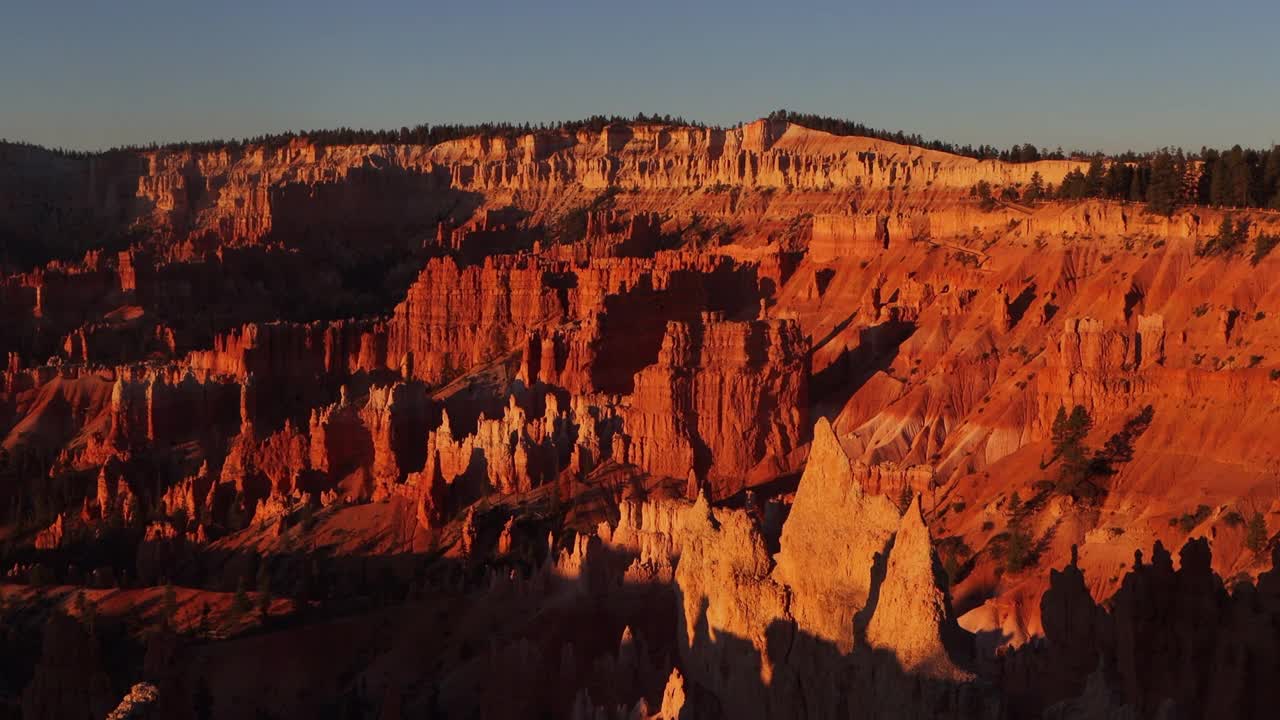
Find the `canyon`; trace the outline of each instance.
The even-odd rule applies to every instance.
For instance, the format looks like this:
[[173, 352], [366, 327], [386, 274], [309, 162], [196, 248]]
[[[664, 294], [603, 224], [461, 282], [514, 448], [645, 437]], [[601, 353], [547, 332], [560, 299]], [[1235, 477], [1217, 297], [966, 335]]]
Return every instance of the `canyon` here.
[[479, 717], [674, 718], [1007, 718], [1272, 717], [1280, 688], [1280, 452], [1275, 429], [1280, 403], [1280, 254], [1205, 253], [1225, 220], [1247, 220], [1247, 246], [1280, 234], [1280, 212], [1185, 205], [1164, 216], [1134, 202], [980, 200], [972, 189], [1058, 185], [1088, 160], [989, 161], [766, 119], [724, 129], [635, 122], [583, 129], [481, 134], [431, 145], [251, 144], [70, 154], [0, 143], [0, 718]]

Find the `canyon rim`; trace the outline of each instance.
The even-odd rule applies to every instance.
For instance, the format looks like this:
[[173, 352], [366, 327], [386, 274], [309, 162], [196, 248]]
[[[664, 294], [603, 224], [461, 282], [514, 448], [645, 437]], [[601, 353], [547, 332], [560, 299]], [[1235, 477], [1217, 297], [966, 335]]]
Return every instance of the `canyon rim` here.
[[[991, 155], [783, 111], [724, 129], [645, 115], [534, 127], [500, 125], [402, 133], [309, 133], [84, 153], [0, 143], [0, 560], [0, 717], [27, 718], [1009, 718], [1271, 718], [1280, 706], [1280, 443], [1276, 428], [1280, 396], [1280, 213], [1257, 203], [1201, 202], [1232, 167], [1205, 156]], [[1251, 160], [1259, 188], [1280, 193], [1280, 149]]]

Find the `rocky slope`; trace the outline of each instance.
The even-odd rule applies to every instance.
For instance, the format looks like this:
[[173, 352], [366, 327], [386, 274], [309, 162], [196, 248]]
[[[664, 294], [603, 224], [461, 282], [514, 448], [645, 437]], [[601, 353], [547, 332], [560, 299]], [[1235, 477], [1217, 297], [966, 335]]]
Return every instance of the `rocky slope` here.
[[[1253, 239], [1280, 233], [1280, 214], [1191, 207], [1160, 217], [1137, 205], [1102, 201], [981, 204], [971, 186], [1025, 187], [1034, 172], [1055, 185], [1080, 162], [997, 163], [760, 120], [729, 130], [646, 125], [462, 139], [433, 146], [289, 146], [131, 152], [80, 158], [12, 146], [0, 147], [0, 358], [0, 537], [3, 543], [1, 711], [33, 718], [105, 713], [138, 682], [150, 683], [138, 711], [166, 717], [636, 716], [647, 717], [906, 717], [1265, 716], [1277, 660], [1271, 557], [1280, 504], [1273, 415], [1280, 404], [1280, 299], [1271, 280], [1280, 257], [1253, 253]], [[1225, 217], [1250, 220], [1246, 250], [1208, 255], [1202, 251]]]

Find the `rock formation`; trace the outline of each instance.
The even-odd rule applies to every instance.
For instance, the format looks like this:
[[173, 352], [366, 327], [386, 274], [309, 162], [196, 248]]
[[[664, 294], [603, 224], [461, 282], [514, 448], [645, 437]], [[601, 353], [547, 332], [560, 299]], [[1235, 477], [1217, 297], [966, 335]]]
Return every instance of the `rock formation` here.
[[933, 547], [916, 497], [906, 511], [898, 528], [866, 630], [866, 640], [872, 647], [890, 650], [907, 673], [934, 678], [964, 679], [972, 676], [956, 666], [952, 653], [968, 660], [972, 652], [972, 639], [958, 626], [946, 589], [947, 580]]
[[154, 717], [154, 711], [159, 695], [158, 689], [150, 683], [139, 683], [134, 685], [116, 708], [107, 716], [107, 720], [140, 720], [147, 718]]
[[[991, 717], [1267, 717], [1274, 706], [1279, 598], [1273, 409], [1280, 403], [1280, 303], [1268, 284], [1280, 255], [1203, 252], [1224, 219], [1248, 220], [1247, 246], [1280, 234], [1276, 213], [1186, 206], [1160, 216], [1133, 202], [1008, 200], [1033, 178], [1057, 185], [1083, 161], [996, 162], [863, 137], [832, 135], [774, 119], [724, 129], [637, 122], [479, 135], [432, 144], [343, 144], [311, 138], [72, 155], [0, 143], [0, 559], [0, 715], [21, 705], [24, 717], [104, 717], [122, 696], [121, 714], [150, 712], [176, 717]], [[1002, 200], [984, 204], [969, 191], [982, 181]]]
[[808, 460], [798, 486], [792, 508], [782, 532], [775, 576], [793, 590], [791, 608], [801, 629], [836, 645], [846, 652], [853, 647], [855, 629], [854, 614], [867, 605], [875, 579], [872, 565], [882, 561], [899, 523], [899, 513], [883, 495], [867, 494], [854, 478], [849, 461], [825, 417], [817, 422]]

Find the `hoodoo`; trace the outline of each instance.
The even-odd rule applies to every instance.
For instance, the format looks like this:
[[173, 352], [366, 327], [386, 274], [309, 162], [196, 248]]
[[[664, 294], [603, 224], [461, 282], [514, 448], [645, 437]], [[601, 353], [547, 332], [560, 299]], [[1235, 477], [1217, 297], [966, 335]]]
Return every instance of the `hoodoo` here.
[[[780, 113], [735, 127], [711, 128], [652, 118], [595, 120], [544, 127], [425, 128], [385, 134], [351, 131], [77, 154], [0, 142], [0, 687], [0, 717], [264, 717], [904, 718], [1269, 717], [1280, 702], [1275, 412], [1280, 403], [1279, 212], [1199, 199], [1224, 189], [1232, 165], [1163, 153], [1114, 159], [1018, 152], [1004, 158], [824, 119]], [[1276, 152], [1253, 156], [1258, 196]]]

